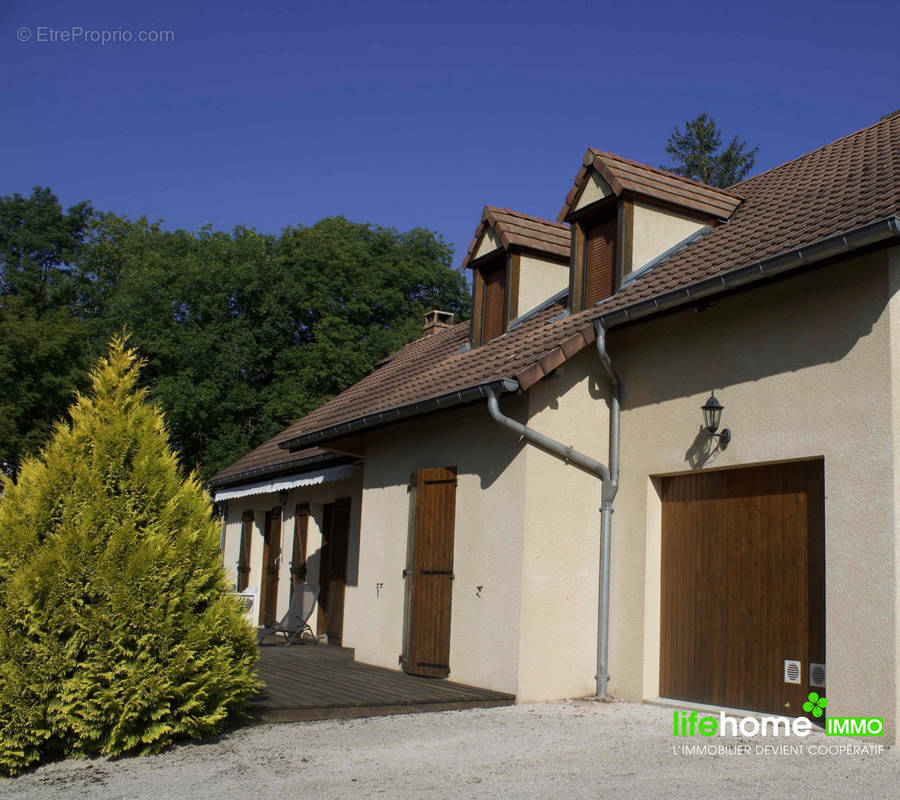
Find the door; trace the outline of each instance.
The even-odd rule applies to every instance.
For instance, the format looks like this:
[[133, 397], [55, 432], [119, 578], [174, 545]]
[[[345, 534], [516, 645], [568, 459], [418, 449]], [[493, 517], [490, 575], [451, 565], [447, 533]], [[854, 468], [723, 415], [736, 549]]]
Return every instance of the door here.
[[426, 469], [413, 473], [410, 486], [410, 511], [406, 569], [404, 573], [406, 585], [404, 637], [401, 661], [404, 670], [410, 674], [445, 678], [449, 673], [449, 663], [455, 510], [457, 475], [454, 467]]
[[281, 509], [277, 508], [267, 513], [264, 539], [263, 562], [259, 624], [263, 626], [273, 626], [277, 621], [278, 572], [281, 550]]
[[[810, 664], [825, 663], [824, 468], [821, 459], [673, 477], [662, 480], [662, 555], [660, 695], [669, 698], [795, 716], [803, 714], [802, 704], [810, 690], [825, 694], [824, 687], [810, 686]], [[785, 661], [801, 662], [799, 670], [788, 669]]]
[[344, 599], [346, 583], [350, 512], [350, 498], [343, 498], [323, 507], [323, 537], [320, 573], [320, 588], [318, 618], [318, 633], [326, 633], [328, 644], [341, 645], [342, 637]]

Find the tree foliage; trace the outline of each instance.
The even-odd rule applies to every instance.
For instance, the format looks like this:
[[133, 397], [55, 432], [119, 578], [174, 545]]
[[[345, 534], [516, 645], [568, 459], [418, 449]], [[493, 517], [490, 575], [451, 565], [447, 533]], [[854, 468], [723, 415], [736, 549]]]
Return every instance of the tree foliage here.
[[71, 407], [71, 424], [59, 423], [40, 457], [24, 460], [17, 482], [6, 479], [0, 506], [0, 772], [15, 773], [38, 761], [62, 754], [88, 755], [156, 752], [177, 738], [204, 736], [219, 729], [257, 688], [251, 672], [257, 653], [253, 635], [236, 600], [224, 593], [225, 581], [209, 500], [195, 475], [182, 478], [159, 409], [137, 385], [140, 363], [119, 337], [91, 372], [92, 388]]
[[693, 120], [686, 121], [684, 131], [676, 127], [667, 140], [666, 151], [675, 163], [661, 168], [717, 187], [726, 188], [744, 179], [753, 167], [760, 148], [747, 149], [747, 143], [735, 135], [724, 150], [720, 150], [722, 143], [722, 135], [714, 120], [704, 112]]
[[142, 378], [167, 415], [173, 443], [186, 466], [207, 477], [372, 370], [378, 360], [421, 334], [422, 313], [435, 306], [466, 317], [469, 296], [462, 272], [451, 268], [452, 249], [430, 231], [415, 229], [405, 232], [328, 217], [309, 227], [289, 227], [276, 237], [240, 227], [229, 233], [206, 228], [198, 232], [169, 231], [143, 218], [133, 221], [80, 204], [64, 212], [50, 190], [37, 188], [30, 198], [0, 197], [0, 357], [14, 347], [17, 356], [0, 364], [0, 410], [9, 412], [0, 423], [0, 460], [15, 465], [40, 442], [71, 397], [71, 392], [86, 385], [88, 365], [112, 333], [126, 326], [148, 363]]

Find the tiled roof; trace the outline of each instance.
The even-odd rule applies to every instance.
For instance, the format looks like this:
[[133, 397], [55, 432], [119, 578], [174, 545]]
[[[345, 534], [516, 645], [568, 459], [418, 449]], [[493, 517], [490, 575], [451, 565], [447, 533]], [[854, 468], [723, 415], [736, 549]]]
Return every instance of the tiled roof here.
[[516, 247], [534, 251], [565, 260], [569, 259], [570, 243], [570, 232], [568, 224], [542, 219], [503, 208], [484, 206], [482, 217], [462, 265], [463, 269], [467, 267], [472, 259], [482, 237], [488, 228], [492, 228], [504, 248]]
[[326, 462], [335, 460], [335, 453], [314, 447], [292, 452], [279, 448], [278, 443], [283, 440], [282, 434], [278, 434], [242, 457], [215, 475], [210, 482], [215, 485], [221, 485], [239, 477], [248, 481], [258, 474], [269, 474], [273, 472], [303, 471]]
[[574, 183], [558, 216], [559, 221], [564, 220], [569, 214], [583, 186], [592, 170], [596, 170], [610, 186], [617, 196], [627, 193], [664, 202], [720, 220], [727, 220], [741, 201], [741, 196], [733, 189], [725, 190], [630, 160], [614, 154], [589, 148], [584, 156], [584, 164], [577, 174]]
[[467, 322], [415, 341], [398, 351], [380, 368], [299, 421], [224, 472], [228, 472], [249, 459], [258, 464], [268, 458], [287, 458], [301, 455], [274, 448], [271, 443], [300, 437], [380, 411], [386, 411], [503, 378], [515, 379], [525, 390], [594, 340], [592, 321], [600, 316], [612, 319], [617, 313], [648, 301], [813, 243], [900, 214], [900, 116], [895, 116], [734, 186], [744, 200], [726, 223], [715, 227], [636, 278], [605, 302], [575, 315], [563, 316], [565, 300], [550, 303], [524, 322], [487, 345], [469, 350]]

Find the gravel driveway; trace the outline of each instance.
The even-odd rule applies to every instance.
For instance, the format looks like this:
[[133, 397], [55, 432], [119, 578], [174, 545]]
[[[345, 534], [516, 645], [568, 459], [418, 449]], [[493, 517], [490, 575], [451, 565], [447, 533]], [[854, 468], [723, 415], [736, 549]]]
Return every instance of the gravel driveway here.
[[[181, 746], [156, 757], [119, 760], [67, 761], [49, 765], [14, 780], [0, 780], [0, 797], [11, 798], [343, 798], [347, 797], [508, 798], [637, 797], [646, 800], [663, 797], [822, 798], [840, 797], [895, 798], [900, 794], [900, 762], [893, 747], [879, 754], [793, 755], [761, 755], [753, 752], [761, 740], [714, 739], [715, 744], [750, 745], [750, 754], [706, 755], [673, 754], [673, 745], [709, 743], [704, 739], [673, 739], [671, 710], [649, 705], [568, 701], [491, 709], [247, 727], [208, 743]], [[815, 734], [803, 740], [805, 748], [866, 743]], [[787, 739], [765, 741], [784, 745]]]

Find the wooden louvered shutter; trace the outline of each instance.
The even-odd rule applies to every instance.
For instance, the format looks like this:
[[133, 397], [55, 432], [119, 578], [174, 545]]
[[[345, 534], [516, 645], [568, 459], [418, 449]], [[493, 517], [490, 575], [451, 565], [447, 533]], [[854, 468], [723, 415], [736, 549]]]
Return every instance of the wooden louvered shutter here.
[[306, 502], [295, 507], [295, 520], [291, 561], [291, 583], [292, 593], [295, 588], [305, 582], [307, 571], [306, 561], [309, 512], [309, 506]]
[[612, 295], [615, 289], [616, 241], [617, 219], [613, 218], [587, 227], [585, 234], [584, 308], [586, 308]]
[[249, 584], [250, 562], [250, 557], [252, 537], [253, 515], [253, 511], [245, 511], [242, 518], [241, 534], [240, 538], [237, 571], [237, 591], [241, 592], [245, 590]]
[[454, 550], [455, 504], [457, 476], [455, 467], [424, 469], [412, 474], [410, 490], [410, 525], [407, 554], [405, 623], [402, 662], [404, 671], [411, 674], [445, 678], [449, 673], [450, 633]]
[[505, 263], [484, 274], [483, 314], [482, 331], [482, 343], [487, 343], [492, 339], [504, 333], [504, 315], [506, 274]]

